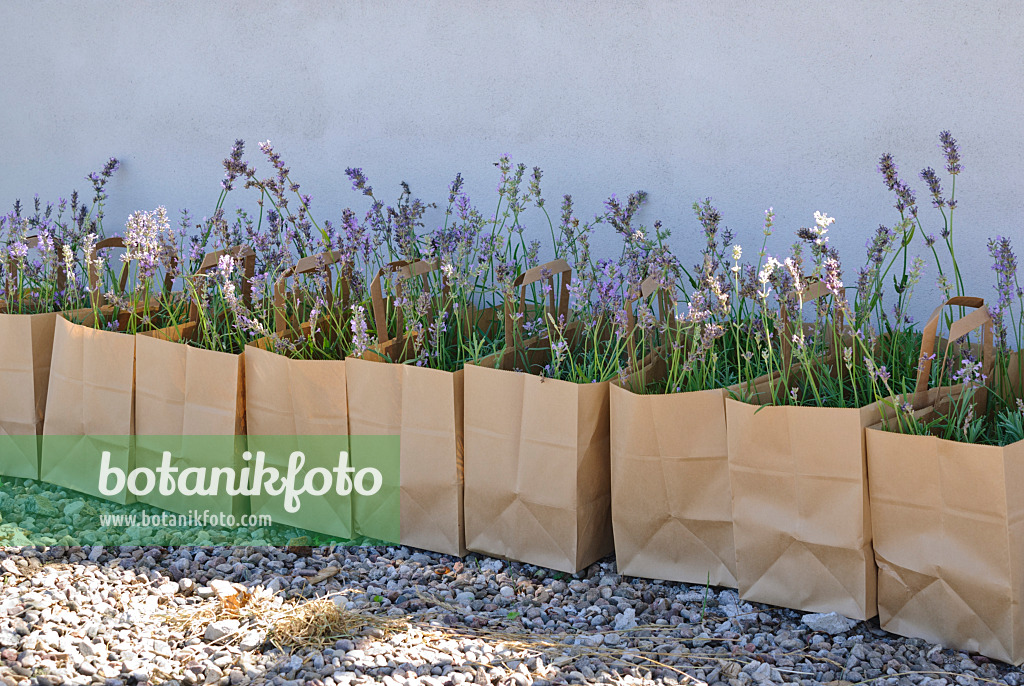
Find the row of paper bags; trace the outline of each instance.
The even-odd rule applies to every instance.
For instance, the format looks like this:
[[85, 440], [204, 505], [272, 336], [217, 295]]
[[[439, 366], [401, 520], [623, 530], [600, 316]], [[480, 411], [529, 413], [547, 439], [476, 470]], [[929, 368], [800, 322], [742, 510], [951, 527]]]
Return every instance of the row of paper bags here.
[[[473, 551], [575, 573], [614, 550], [621, 574], [735, 587], [744, 599], [811, 611], [835, 611], [860, 620], [879, 614], [884, 628], [1018, 663], [1024, 661], [1024, 446], [976, 446], [879, 430], [880, 405], [854, 409], [755, 406], [729, 398], [728, 390], [641, 396], [612, 383], [575, 384], [517, 372], [469, 365], [455, 373], [369, 360], [298, 361], [254, 347], [239, 355], [212, 352], [146, 335], [130, 336], [74, 324], [58, 315], [0, 315], [3, 431], [46, 435], [225, 435], [393, 435], [400, 436], [401, 543], [457, 556]], [[83, 474], [79, 456], [44, 453], [38, 463], [5, 455], [3, 471], [99, 495]], [[292, 524], [323, 531], [330, 516], [314, 508], [298, 513]]]

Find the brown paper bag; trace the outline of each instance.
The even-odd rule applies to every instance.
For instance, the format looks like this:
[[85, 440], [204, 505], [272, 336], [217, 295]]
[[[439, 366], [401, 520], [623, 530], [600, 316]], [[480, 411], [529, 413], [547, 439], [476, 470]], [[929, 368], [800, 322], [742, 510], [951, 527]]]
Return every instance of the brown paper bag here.
[[[513, 370], [533, 355], [528, 348], [543, 341], [522, 341], [522, 318], [514, 328], [511, 302], [506, 303], [506, 350], [465, 368], [466, 486], [465, 510], [468, 548], [473, 551], [574, 573], [612, 552], [608, 383], [577, 384]], [[538, 281], [550, 280], [551, 313], [567, 319], [570, 269], [563, 259], [527, 271], [514, 282], [520, 290], [520, 314], [525, 313], [525, 288]], [[558, 305], [554, 304], [555, 276], [562, 280]]]
[[[42, 434], [56, 313], [24, 314], [8, 313], [0, 301], [0, 381], [0, 436], [4, 437], [0, 450], [0, 475], [36, 479], [39, 475], [39, 443], [31, 438]], [[7, 293], [17, 292], [20, 271], [17, 261], [9, 260], [7, 266]], [[58, 260], [56, 285], [58, 290], [64, 290], [67, 281], [63, 263]], [[36, 235], [25, 240], [29, 249], [37, 248], [39, 240]], [[62, 248], [60, 240], [53, 239], [55, 253], [60, 256]]]
[[[466, 553], [463, 518], [463, 371], [451, 372], [406, 364], [411, 349], [399, 308], [395, 336], [373, 348], [361, 359], [349, 358], [346, 369], [351, 435], [396, 435], [400, 437], [400, 484], [398, 493], [400, 512], [400, 543], [445, 554], [460, 556]], [[381, 282], [382, 277], [399, 276], [394, 288], [400, 293], [402, 278], [419, 277], [427, 287], [429, 277], [441, 275], [436, 262], [392, 262], [379, 271], [371, 285], [378, 337], [385, 340], [388, 331], [385, 302]], [[356, 528], [359, 533], [372, 537], [385, 537], [389, 517], [366, 511], [362, 501], [356, 500]], [[353, 460], [360, 460], [354, 449]]]
[[0, 314], [0, 350], [4, 351], [0, 359], [0, 434], [11, 437], [10, 441], [4, 441], [4, 449], [0, 455], [0, 475], [35, 479], [39, 478], [38, 450], [36, 442], [23, 438], [42, 434], [55, 323], [58, 315], [54, 313], [37, 314]]
[[[108, 467], [127, 475], [134, 467], [135, 391], [135, 337], [92, 327], [96, 314], [111, 317], [115, 311], [104, 302], [99, 285], [99, 274], [91, 261], [89, 277], [93, 299], [93, 309], [64, 314], [56, 318], [44, 422], [39, 478], [50, 483], [121, 503], [135, 502], [135, 497], [126, 487], [112, 494], [101, 492], [101, 468], [104, 452], [110, 452]], [[95, 249], [124, 247], [123, 239], [115, 237], [98, 242]], [[154, 299], [140, 306], [142, 311], [156, 312], [160, 303]], [[118, 312], [117, 319], [122, 331], [130, 313]], [[122, 272], [119, 287], [123, 293], [127, 281], [127, 265]], [[170, 276], [164, 282], [165, 292], [170, 290]], [[116, 481], [105, 480], [107, 486], [116, 485]]]
[[[875, 556], [879, 567], [878, 598], [880, 623], [885, 630], [905, 636], [916, 637], [1018, 665], [1024, 664], [1024, 497], [1024, 441], [1003, 447], [967, 444], [931, 436], [904, 435], [879, 424], [866, 431]], [[979, 320], [984, 328], [983, 344], [988, 352], [984, 367], [991, 372], [991, 332], [981, 299], [958, 298], [948, 304], [980, 308], [960, 321], [960, 331], [951, 330], [950, 339], [975, 328]], [[960, 392], [959, 386], [919, 392], [909, 400], [925, 420], [947, 408], [949, 400]], [[925, 327], [926, 336], [935, 324], [936, 313]]]
[[[860, 408], [835, 408], [767, 405], [772, 402], [770, 377], [761, 377], [752, 386], [734, 386], [725, 402], [737, 583], [741, 598], [812, 612], [837, 612], [855, 619], [868, 619], [876, 614], [876, 574], [871, 545], [871, 524], [865, 463], [864, 428], [879, 421], [884, 409], [879, 402]], [[827, 295], [823, 287], [816, 287], [805, 302]], [[751, 392], [750, 403], [733, 399], [741, 392]], [[784, 369], [790, 369], [791, 353], [784, 349]]]
[[[635, 576], [735, 587], [735, 553], [733, 540], [724, 389], [676, 393], [645, 393], [647, 385], [664, 379], [667, 372], [663, 351], [654, 350], [648, 359], [637, 361], [643, 366], [624, 379], [614, 381], [610, 388], [611, 486], [613, 531], [618, 572]], [[650, 278], [640, 288], [641, 299], [657, 293], [661, 320], [667, 328], [675, 330], [677, 326], [665, 289]], [[635, 325], [632, 304], [627, 304], [627, 330], [634, 331]], [[633, 334], [627, 338], [631, 360], [637, 359]]]
[[[188, 344], [195, 341], [199, 325], [198, 307], [193, 304], [189, 321], [182, 325], [139, 334], [136, 341], [136, 466], [154, 470], [161, 466], [164, 450], [172, 453], [170, 465], [181, 473], [190, 468], [233, 468], [238, 475], [245, 465], [241, 456], [245, 448], [244, 377], [244, 355], [204, 349]], [[222, 486], [214, 496], [186, 496], [177, 491], [165, 496], [157, 489], [138, 497], [139, 501], [181, 514], [206, 510], [239, 516], [248, 513], [248, 498], [242, 495], [231, 496]], [[243, 298], [247, 307], [252, 299], [249, 281], [254, 274], [255, 255], [249, 248], [235, 247], [205, 255], [197, 273], [205, 274], [217, 268], [219, 259], [229, 254], [242, 262], [244, 279]]]
[[[134, 430], [134, 365], [135, 337], [72, 323], [61, 317], [56, 317], [52, 357], [43, 432], [44, 436], [40, 472], [40, 480], [120, 503], [135, 502], [134, 496], [125, 490], [113, 495], [105, 495], [99, 491], [101, 456], [105, 450], [111, 453], [110, 466], [126, 473], [135, 467], [130, 441]], [[52, 435], [60, 439], [47, 441]]]
[[[871, 546], [871, 524], [865, 468], [863, 429], [879, 420], [882, 409], [877, 402], [859, 409], [773, 406], [759, 406], [728, 398], [726, 402], [727, 433], [738, 585], [741, 598], [812, 612], [835, 611], [855, 619], [868, 619], [876, 614], [875, 569]], [[766, 392], [754, 400], [771, 401]]]
[[668, 394], [640, 395], [613, 384], [610, 389], [612, 519], [618, 572], [632, 576], [736, 587], [735, 559], [728, 460], [724, 389]]
[[879, 612], [882, 628], [900, 635], [915, 637], [1019, 665], [1024, 663], [1024, 614], [1021, 596], [1024, 591], [1024, 525], [1024, 441], [1005, 447], [973, 445], [926, 436], [908, 436], [872, 427], [866, 431], [875, 539], [875, 554], [879, 569]]
[[[250, 437], [250, 450], [257, 450], [264, 444], [276, 447], [285, 444], [284, 436], [337, 436], [347, 450], [349, 432], [346, 369], [346, 360], [296, 360], [274, 351], [271, 339], [262, 339], [249, 344], [245, 354], [247, 431]], [[250, 498], [253, 515], [271, 515], [275, 522], [304, 528], [350, 540], [354, 535], [351, 498], [333, 493], [303, 499], [300, 510], [294, 513], [286, 511], [283, 496], [272, 496], [264, 492]], [[338, 251], [304, 258], [280, 277], [275, 287], [275, 326], [279, 337], [288, 338], [298, 334], [313, 335], [308, 322], [289, 321], [286, 310], [285, 285], [290, 277], [321, 270], [330, 284], [330, 267], [342, 256]], [[278, 449], [267, 452], [267, 465], [286, 471], [289, 451]], [[321, 466], [329, 469], [338, 465], [336, 459], [334, 464], [308, 464], [308, 468]], [[328, 285], [324, 296], [333, 304], [332, 288]], [[293, 448], [302, 450], [304, 443], [297, 437]], [[319, 459], [311, 454], [308, 459]]]

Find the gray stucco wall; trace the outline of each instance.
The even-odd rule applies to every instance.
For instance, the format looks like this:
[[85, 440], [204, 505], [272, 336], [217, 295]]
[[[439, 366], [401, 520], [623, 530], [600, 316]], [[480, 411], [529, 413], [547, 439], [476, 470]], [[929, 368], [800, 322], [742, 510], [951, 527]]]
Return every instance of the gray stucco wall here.
[[222, 161], [236, 136], [247, 140], [249, 160], [258, 159], [257, 141], [270, 139], [313, 199], [316, 217], [337, 218], [342, 206], [365, 207], [343, 176], [345, 166], [362, 166], [381, 195], [393, 199], [403, 178], [421, 198], [441, 200], [450, 179], [461, 170], [476, 204], [493, 207], [498, 176], [492, 164], [502, 152], [545, 171], [544, 188], [554, 211], [562, 193], [572, 193], [583, 216], [599, 211], [604, 198], [642, 188], [651, 193], [643, 221], [664, 220], [688, 264], [696, 259], [700, 235], [689, 205], [711, 195], [747, 251], [757, 250], [764, 209], [773, 205], [778, 216], [771, 252], [785, 252], [796, 227], [812, 224], [815, 209], [838, 217], [831, 234], [843, 251], [847, 281], [852, 282], [870, 231], [897, 216], [876, 168], [880, 153], [892, 150], [904, 176], [912, 176], [929, 223], [939, 220], [916, 173], [924, 166], [943, 167], [936, 134], [949, 128], [961, 143], [964, 171], [958, 182], [958, 246], [975, 291], [992, 293], [986, 237], [1003, 233], [1024, 244], [1024, 9], [1018, 2], [769, 2], [564, 2], [535, 1], [336, 2], [46, 2], [11, 0], [0, 4], [0, 203], [65, 195], [112, 154], [124, 162], [110, 189], [108, 231], [137, 209], [189, 207], [199, 217], [213, 210]]

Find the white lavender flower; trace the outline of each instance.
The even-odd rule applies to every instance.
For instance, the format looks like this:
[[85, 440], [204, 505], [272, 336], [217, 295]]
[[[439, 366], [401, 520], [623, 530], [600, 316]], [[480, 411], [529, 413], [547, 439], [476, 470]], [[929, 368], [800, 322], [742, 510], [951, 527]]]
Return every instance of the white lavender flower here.
[[361, 305], [353, 305], [351, 308], [352, 313], [350, 323], [352, 334], [353, 355], [360, 356], [371, 346], [371, 339], [369, 334], [365, 308]]
[[64, 266], [64, 269], [67, 275], [68, 283], [69, 287], [73, 287], [77, 286], [77, 274], [74, 268], [74, 255], [71, 249], [67, 244], [62, 244], [62, 258]]
[[816, 226], [810, 230], [816, 235], [815, 242], [819, 246], [828, 242], [827, 232], [830, 226], [835, 222], [835, 218], [827, 216], [827, 214], [815, 211], [814, 216]]
[[173, 258], [173, 235], [165, 208], [161, 206], [152, 212], [140, 211], [133, 213], [127, 221], [124, 241], [126, 250], [121, 259], [126, 263], [137, 262], [140, 278], [145, 279], [153, 277], [158, 266], [169, 263]]

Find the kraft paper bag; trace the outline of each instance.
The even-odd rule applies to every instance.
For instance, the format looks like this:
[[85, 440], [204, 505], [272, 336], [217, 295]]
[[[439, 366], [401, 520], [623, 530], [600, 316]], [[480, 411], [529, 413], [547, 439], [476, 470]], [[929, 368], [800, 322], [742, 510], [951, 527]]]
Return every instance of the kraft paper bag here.
[[672, 291], [651, 277], [639, 285], [638, 296], [627, 303], [627, 348], [636, 370], [610, 384], [611, 488], [612, 520], [618, 572], [634, 576], [736, 587], [725, 409], [726, 391], [722, 388], [692, 392], [646, 392], [654, 384], [663, 385], [668, 372], [663, 347], [637, 351], [637, 326], [632, 303], [653, 296], [652, 313], [657, 312], [660, 330], [669, 331], [679, 344], [691, 337], [676, 320]]
[[465, 499], [467, 548], [476, 552], [575, 573], [612, 552], [608, 383], [578, 384], [518, 372], [467, 364], [465, 369], [466, 493]]
[[34, 479], [39, 477], [38, 441], [30, 438], [42, 434], [55, 325], [57, 313], [40, 314], [0, 314], [0, 388], [0, 434], [5, 438], [0, 445], [0, 475]]
[[[860, 621], [876, 615], [876, 573], [872, 549], [872, 533], [865, 459], [864, 428], [878, 422], [884, 409], [877, 402], [860, 409], [756, 405], [729, 398], [725, 400], [738, 591], [743, 599], [812, 612], [837, 612]], [[763, 388], [753, 400], [770, 403], [770, 392]]]
[[736, 556], [734, 547], [724, 389], [677, 393], [639, 394], [613, 383], [610, 388], [611, 508], [617, 566], [620, 574], [736, 588]]
[[[882, 628], [897, 634], [921, 638], [1018, 665], [1024, 664], [1024, 497], [1024, 441], [1003, 447], [968, 444], [935, 437], [898, 434], [895, 421], [877, 423], [866, 431], [871, 504], [875, 533], [875, 555], [879, 570], [878, 591], [879, 617]], [[945, 305], [978, 308], [950, 327], [949, 339], [954, 342], [979, 326], [983, 329], [981, 344], [984, 374], [991, 379], [994, 366], [991, 321], [981, 298], [954, 298]], [[915, 394], [893, 402], [909, 402], [924, 421], [949, 411], [951, 401], [964, 390], [962, 386], [927, 388], [928, 363], [923, 364]], [[922, 353], [930, 351], [940, 307], [925, 324]], [[984, 414], [987, 397], [975, 391], [976, 414]]]
[[[838, 408], [772, 405], [772, 385], [788, 386], [778, 372], [727, 389], [726, 414], [729, 465], [738, 591], [744, 600], [768, 603], [807, 612], [836, 612], [861, 621], [877, 615], [876, 582], [863, 429], [881, 420], [887, 411], [879, 401], [859, 408]], [[804, 371], [795, 363], [789, 336], [782, 336], [782, 369], [794, 378]], [[810, 282], [801, 300], [804, 305], [831, 295], [822, 282]], [[801, 325], [806, 333], [813, 328], [783, 307], [779, 310], [784, 331]], [[829, 340], [828, 360], [840, 359], [841, 340]], [[842, 310], [831, 310], [837, 327], [842, 327]]]
[[[266, 465], [286, 473], [291, 452], [302, 451], [305, 458], [304, 471], [319, 467], [329, 470], [339, 467], [340, 452], [350, 450], [346, 369], [346, 361], [294, 359], [275, 351], [273, 339], [265, 338], [250, 343], [245, 350], [245, 398], [249, 452], [264, 451]], [[270, 515], [275, 522], [312, 530], [347, 540], [354, 537], [352, 497], [331, 491], [321, 496], [303, 498], [297, 512], [288, 512], [284, 495], [270, 495], [263, 488], [249, 498], [253, 515]], [[327, 284], [324, 295], [328, 308], [333, 307], [333, 291], [329, 267], [340, 259], [342, 253], [334, 251], [307, 257], [283, 272], [275, 286], [275, 321], [277, 336], [282, 339], [312, 335], [309, 322], [297, 322], [287, 316], [286, 298], [288, 278], [319, 271]], [[342, 282], [343, 294], [347, 294], [347, 283]]]
[[[399, 486], [391, 491], [391, 498], [379, 498], [375, 501], [355, 500], [356, 532], [369, 537], [394, 540], [394, 510], [399, 512], [398, 538], [402, 544], [460, 557], [466, 554], [463, 509], [463, 441], [464, 377], [462, 369], [454, 372], [407, 364], [414, 352], [413, 337], [406, 334], [402, 309], [396, 311], [395, 336], [390, 336], [387, 317], [388, 303], [381, 284], [384, 277], [392, 278], [396, 295], [402, 295], [403, 280], [420, 279], [425, 292], [432, 292], [430, 278], [441, 278], [441, 300], [449, 308], [448, 288], [437, 261], [396, 261], [379, 270], [370, 287], [379, 342], [359, 358], [349, 358], [346, 363], [350, 431], [353, 437], [391, 435], [399, 437]], [[485, 313], [473, 313], [474, 326], [490, 327], [492, 319]], [[358, 445], [354, 443], [352, 457], [357, 466], [366, 467]], [[438, 317], [436, 304], [432, 299], [431, 310]]]
[[1024, 441], [1004, 447], [965, 444], [929, 436], [913, 436], [890, 432], [878, 426], [866, 430], [871, 504], [875, 535], [875, 555], [879, 568], [878, 587], [879, 620], [883, 629], [900, 635], [919, 638], [1018, 665], [1024, 664], [1024, 496]]
[[[453, 372], [371, 359], [349, 358], [346, 363], [350, 431], [352, 435], [398, 435], [400, 449], [399, 488], [395, 495], [398, 501], [401, 544], [461, 557], [466, 553], [463, 514], [463, 419], [464, 371]], [[386, 512], [368, 512], [358, 498], [355, 503], [356, 530], [362, 535], [388, 540], [391, 519]], [[352, 459], [361, 465], [358, 451], [354, 446]]]
[[[42, 434], [56, 313], [27, 314], [7, 312], [7, 301], [0, 300], [0, 421], [0, 475], [36, 479], [39, 475], [39, 442], [36, 437]], [[5, 290], [9, 297], [19, 292], [20, 266], [16, 260], [8, 259], [5, 266], [6, 286]], [[58, 260], [54, 282], [59, 293], [66, 290], [67, 276], [63, 262]], [[28, 249], [38, 249], [40, 240], [38, 236], [30, 236], [23, 240]], [[63, 245], [59, 239], [50, 237], [55, 255], [62, 254]], [[38, 293], [21, 293], [37, 305]]]
[[[170, 466], [179, 470], [178, 475], [191, 468], [232, 468], [237, 476], [245, 465], [241, 456], [245, 448], [244, 389], [244, 356], [198, 348], [184, 343], [193, 335], [194, 325], [190, 323], [182, 327], [141, 334], [136, 337], [136, 395], [135, 399], [136, 467], [155, 470], [162, 465], [164, 450], [171, 453]], [[222, 480], [215, 496], [184, 495], [177, 489], [170, 495], [162, 495], [158, 487], [137, 499], [141, 502], [181, 514], [206, 510], [238, 516], [249, 513], [245, 495], [230, 495]]]
[[[245, 448], [244, 355], [208, 350], [190, 345], [199, 335], [199, 309], [193, 302], [188, 321], [181, 325], [138, 334], [136, 342], [136, 467], [154, 470], [162, 465], [164, 452], [171, 452], [169, 466], [178, 470], [177, 479], [185, 484], [186, 469], [233, 469], [234, 478], [240, 478], [245, 465], [242, 458]], [[170, 495], [163, 495], [158, 488], [137, 497], [139, 501], [181, 514], [195, 511], [239, 515], [249, 514], [247, 496], [230, 494], [222, 477], [215, 495], [183, 495], [178, 488]], [[228, 255], [242, 263], [243, 272], [243, 298], [247, 306], [251, 303], [250, 281], [255, 267], [255, 254], [248, 248], [235, 246], [205, 255], [197, 271], [197, 277], [216, 269], [222, 256]]]
[[[465, 508], [467, 548], [477, 552], [575, 573], [613, 551], [610, 488], [609, 382], [578, 384], [514, 370], [522, 366], [536, 372], [550, 357], [549, 341], [539, 338], [523, 341], [523, 315], [514, 328], [511, 302], [506, 302], [505, 323], [506, 349], [465, 368], [465, 465]], [[519, 314], [525, 315], [526, 287], [541, 280], [549, 281], [550, 315], [567, 322], [570, 267], [562, 259], [528, 270], [513, 283], [519, 290]], [[569, 322], [564, 333], [570, 340], [580, 329]], [[556, 290], [555, 279], [559, 278], [562, 286]]]
[[100, 493], [100, 465], [103, 451], [110, 451], [110, 467], [129, 472], [134, 466], [132, 435], [134, 431], [134, 407], [135, 337], [71, 323], [61, 315], [55, 319], [53, 348], [43, 429], [43, 445], [39, 479], [53, 484], [124, 504], [136, 501], [127, 488], [111, 496]]
[[[298, 437], [319, 436], [336, 436], [339, 447], [348, 451], [348, 405], [346, 389], [346, 360], [297, 360], [251, 345], [245, 351], [245, 398], [249, 451], [265, 450], [267, 464], [284, 473], [291, 450], [303, 450], [309, 441]], [[271, 496], [261, 489], [261, 493], [249, 497], [253, 515], [271, 515], [274, 522], [309, 529], [348, 540], [354, 536], [351, 498], [330, 493], [320, 497], [304, 497], [298, 512], [287, 512], [283, 496]], [[306, 470], [316, 467], [332, 469], [338, 466], [338, 454], [304, 450], [307, 454]]]

